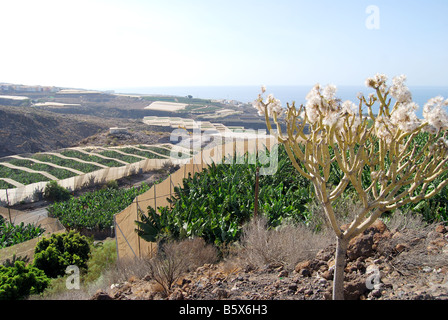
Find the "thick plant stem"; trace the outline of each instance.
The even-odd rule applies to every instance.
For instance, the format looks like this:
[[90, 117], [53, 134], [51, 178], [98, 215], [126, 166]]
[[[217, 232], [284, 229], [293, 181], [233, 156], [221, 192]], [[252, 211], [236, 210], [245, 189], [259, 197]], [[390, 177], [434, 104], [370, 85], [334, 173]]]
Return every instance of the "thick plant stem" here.
[[337, 240], [336, 255], [333, 286], [333, 300], [344, 300], [344, 271], [346, 263], [346, 256], [348, 245], [348, 240], [338, 236]]

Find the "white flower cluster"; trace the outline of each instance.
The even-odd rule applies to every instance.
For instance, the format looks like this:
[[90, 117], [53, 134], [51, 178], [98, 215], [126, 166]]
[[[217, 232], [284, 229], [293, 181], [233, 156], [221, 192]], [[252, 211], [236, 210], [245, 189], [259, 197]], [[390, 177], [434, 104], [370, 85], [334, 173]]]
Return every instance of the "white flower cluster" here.
[[[385, 138], [386, 140], [391, 139], [393, 135], [395, 135], [397, 128], [404, 132], [409, 133], [417, 129], [421, 125], [421, 121], [414, 112], [420, 107], [416, 103], [412, 101], [412, 95], [409, 89], [405, 84], [406, 78], [405, 74], [393, 78], [393, 85], [389, 88], [389, 92], [396, 101], [396, 105], [390, 117], [390, 127]], [[379, 134], [385, 136], [384, 132]]]
[[[317, 83], [308, 94], [306, 98], [305, 110], [300, 117], [306, 118], [309, 123], [313, 124], [319, 121], [321, 116], [323, 125], [334, 126], [342, 131], [344, 119], [347, 115], [352, 116], [357, 114], [356, 105], [350, 101], [346, 101], [341, 104], [341, 102], [336, 96], [337, 88], [333, 85], [328, 85], [323, 88]], [[358, 116], [353, 122], [352, 127], [355, 128], [360, 122]]]
[[435, 143], [429, 147], [429, 150], [432, 152], [436, 151], [439, 155], [446, 156], [448, 152], [448, 141], [446, 138], [440, 137]]
[[[388, 78], [382, 73], [366, 79], [365, 85], [378, 91], [369, 95], [368, 103], [361, 93], [358, 98], [370, 108], [378, 100], [381, 104], [381, 112], [374, 120], [374, 131], [377, 137], [389, 143], [401, 132], [411, 133], [422, 126], [428, 133], [435, 134], [441, 130], [448, 130], [448, 114], [446, 110], [448, 106], [448, 100], [440, 96], [430, 99], [425, 105], [423, 111], [423, 119], [419, 119], [415, 113], [419, 106], [412, 99], [412, 95], [409, 89], [405, 84], [407, 76], [401, 75], [393, 78], [391, 87], [387, 85]], [[344, 131], [350, 130], [355, 134], [363, 119], [355, 103], [349, 101], [342, 102], [336, 96], [337, 88], [333, 85], [321, 86], [317, 83], [307, 95], [305, 104], [300, 117], [311, 125], [320, 124], [332, 127], [343, 136]], [[265, 115], [266, 110], [270, 117], [283, 111], [280, 101], [270, 93], [264, 101], [263, 94], [267, 91], [263, 85], [262, 92], [253, 103], [259, 115]], [[390, 101], [388, 97], [389, 93], [397, 102], [389, 113]]]
[[448, 100], [445, 100], [441, 97], [431, 98], [424, 107], [423, 113], [424, 119], [418, 119], [415, 112], [419, 107], [416, 103], [412, 101], [412, 95], [409, 89], [405, 84], [406, 78], [405, 74], [393, 78], [392, 85], [388, 90], [386, 83], [387, 79], [385, 75], [378, 74], [375, 77], [366, 79], [366, 85], [373, 88], [379, 88], [383, 94], [387, 92], [396, 100], [396, 104], [390, 116], [384, 115], [378, 117], [375, 122], [375, 130], [378, 137], [383, 139], [387, 142], [391, 141], [399, 128], [404, 133], [409, 133], [414, 131], [421, 125], [426, 122], [425, 130], [433, 134], [440, 130], [448, 129], [448, 114], [445, 109], [448, 105]]
[[427, 131], [433, 134], [440, 130], [448, 129], [448, 115], [446, 109], [445, 109], [448, 105], [448, 98], [446, 101], [442, 96], [437, 96], [437, 97], [430, 99], [425, 105], [423, 109], [423, 115], [424, 119], [428, 122]]
[[266, 91], [266, 87], [262, 85], [262, 93], [258, 95], [258, 99], [255, 100], [252, 104], [254, 108], [258, 110], [258, 115], [261, 116], [265, 115], [266, 106], [267, 108], [268, 116], [271, 117], [275, 114], [278, 115], [283, 111], [280, 100], [277, 99], [271, 94], [268, 95], [265, 101], [264, 102], [263, 95]]
[[393, 98], [399, 103], [408, 103], [412, 102], [412, 95], [408, 87], [404, 85], [405, 80], [406, 82], [406, 77], [405, 75], [401, 75], [394, 78], [393, 79], [393, 84], [390, 88], [390, 93]]
[[418, 118], [415, 112], [418, 108], [417, 104], [413, 102], [408, 103], [400, 104], [393, 111], [390, 118], [390, 122], [395, 126], [393, 127], [398, 127], [402, 131], [408, 133], [412, 132], [420, 126], [422, 122]]
[[309, 123], [313, 124], [317, 122], [322, 115], [324, 124], [332, 125], [338, 121], [340, 108], [340, 101], [336, 97], [337, 88], [333, 85], [329, 85], [324, 88], [321, 87], [320, 84], [316, 84], [307, 95], [306, 98], [305, 110], [301, 117], [305, 119], [305, 113]]
[[374, 77], [367, 78], [365, 84], [368, 87], [370, 87], [375, 89], [379, 88], [382, 93], [386, 92], [387, 88], [386, 82], [388, 80], [386, 75], [377, 73]]
[[376, 118], [375, 123], [375, 132], [377, 137], [389, 143], [391, 142], [396, 132], [396, 128], [391, 122], [389, 117], [384, 116], [380, 116]]

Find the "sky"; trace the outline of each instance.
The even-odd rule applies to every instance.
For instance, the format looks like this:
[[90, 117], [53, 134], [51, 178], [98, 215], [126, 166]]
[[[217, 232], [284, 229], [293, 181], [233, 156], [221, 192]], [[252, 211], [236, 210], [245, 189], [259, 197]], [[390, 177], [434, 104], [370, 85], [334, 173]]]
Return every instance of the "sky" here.
[[345, 1], [315, 0], [311, 1], [289, 0], [228, 0], [224, 1], [212, 0], [55, 0], [0, 0], [0, 28], [1, 32], [0, 69], [0, 82], [96, 89], [108, 89], [129, 87], [180, 86], [309, 85], [317, 83], [333, 83], [337, 85], [363, 85], [366, 78], [380, 72], [391, 77], [402, 74], [407, 75], [409, 86], [448, 86], [448, 0], [367, 0]]

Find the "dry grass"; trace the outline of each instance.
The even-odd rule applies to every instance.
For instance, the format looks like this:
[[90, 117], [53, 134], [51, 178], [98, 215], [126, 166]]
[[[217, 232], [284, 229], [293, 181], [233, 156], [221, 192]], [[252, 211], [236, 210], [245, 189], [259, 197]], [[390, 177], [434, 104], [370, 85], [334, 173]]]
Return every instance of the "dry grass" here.
[[293, 269], [298, 262], [313, 258], [317, 252], [325, 247], [334, 241], [333, 235], [323, 232], [316, 233], [309, 228], [303, 225], [283, 225], [275, 229], [268, 229], [265, 218], [258, 218], [250, 222], [244, 229], [241, 243], [242, 247], [238, 258], [243, 262], [253, 266], [260, 267], [272, 263], [280, 263], [289, 269]]
[[[352, 195], [348, 194], [338, 199], [332, 204], [336, 219], [339, 225], [347, 224], [352, 222], [356, 216], [362, 209], [362, 204]], [[321, 230], [327, 233], [333, 233], [332, 228], [330, 224], [322, 206], [315, 199], [310, 203], [309, 210], [311, 211], [310, 218], [308, 225], [310, 229], [315, 230]]]
[[202, 238], [195, 238], [193, 239], [189, 239], [178, 242], [174, 242], [169, 244], [170, 248], [174, 253], [182, 257], [185, 262], [185, 268], [186, 272], [193, 271], [199, 267], [205, 264], [215, 264], [218, 260], [218, 251], [215, 247], [211, 245], [206, 243]]
[[[331, 244], [335, 243], [335, 236], [321, 205], [313, 201], [310, 206], [311, 214], [311, 220], [307, 221], [307, 226], [301, 225], [286, 224], [274, 229], [268, 229], [265, 218], [261, 218], [252, 221], [244, 228], [241, 242], [242, 248], [238, 258], [242, 263], [246, 263], [254, 266], [262, 266], [271, 263], [280, 263], [289, 269], [294, 269], [297, 263], [306, 260], [314, 258], [318, 251], [325, 248]], [[350, 222], [361, 209], [360, 205], [352, 198], [348, 196], [339, 200], [334, 203], [334, 209], [338, 223], [342, 225]]]
[[121, 259], [112, 266], [105, 270], [102, 274], [105, 284], [109, 286], [113, 284], [124, 282], [135, 278], [140, 279], [144, 277], [148, 274], [148, 268], [147, 259], [138, 258], [132, 259]]
[[[383, 243], [379, 249], [386, 256], [394, 256], [392, 262], [395, 268], [404, 272], [419, 269], [426, 267], [436, 268], [448, 265], [448, 255], [440, 252], [441, 248], [433, 243], [444, 239], [435, 230], [438, 223], [426, 223], [420, 216], [409, 214], [403, 214], [398, 210], [385, 222], [389, 229], [393, 231], [393, 237], [387, 241]], [[400, 247], [400, 251], [396, 249]]]
[[109, 284], [124, 282], [132, 278], [140, 279], [146, 277], [150, 272], [149, 268], [151, 264], [154, 264], [154, 260], [173, 259], [179, 257], [182, 261], [182, 272], [188, 272], [194, 270], [198, 267], [208, 263], [215, 263], [217, 260], [218, 254], [217, 250], [213, 246], [206, 244], [204, 240], [199, 238], [175, 241], [163, 244], [163, 253], [151, 259], [146, 258], [130, 259], [126, 260], [122, 259], [111, 268], [103, 272], [103, 276]]
[[398, 209], [396, 212], [384, 221], [390, 230], [394, 230], [395, 229], [399, 231], [402, 230], [424, 231], [427, 229], [432, 227], [434, 225], [426, 223], [421, 216], [410, 214], [404, 214]]
[[149, 276], [160, 285], [164, 294], [167, 295], [170, 293], [172, 285], [179, 280], [184, 273], [195, 270], [199, 267], [205, 264], [215, 263], [217, 261], [218, 253], [216, 249], [213, 246], [206, 244], [204, 240], [199, 238], [171, 242], [163, 244], [157, 256], [147, 261], [148, 265]]

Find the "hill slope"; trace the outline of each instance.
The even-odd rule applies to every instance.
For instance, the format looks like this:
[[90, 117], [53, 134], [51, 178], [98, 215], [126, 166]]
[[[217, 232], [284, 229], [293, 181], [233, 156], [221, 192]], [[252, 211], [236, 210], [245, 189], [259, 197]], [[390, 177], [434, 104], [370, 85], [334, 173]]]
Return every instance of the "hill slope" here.
[[0, 106], [0, 157], [15, 154], [48, 151], [70, 146], [74, 145], [83, 139], [96, 133], [100, 130], [108, 129], [110, 125], [102, 119], [85, 116], [63, 115], [56, 114], [45, 111], [28, 108]]

